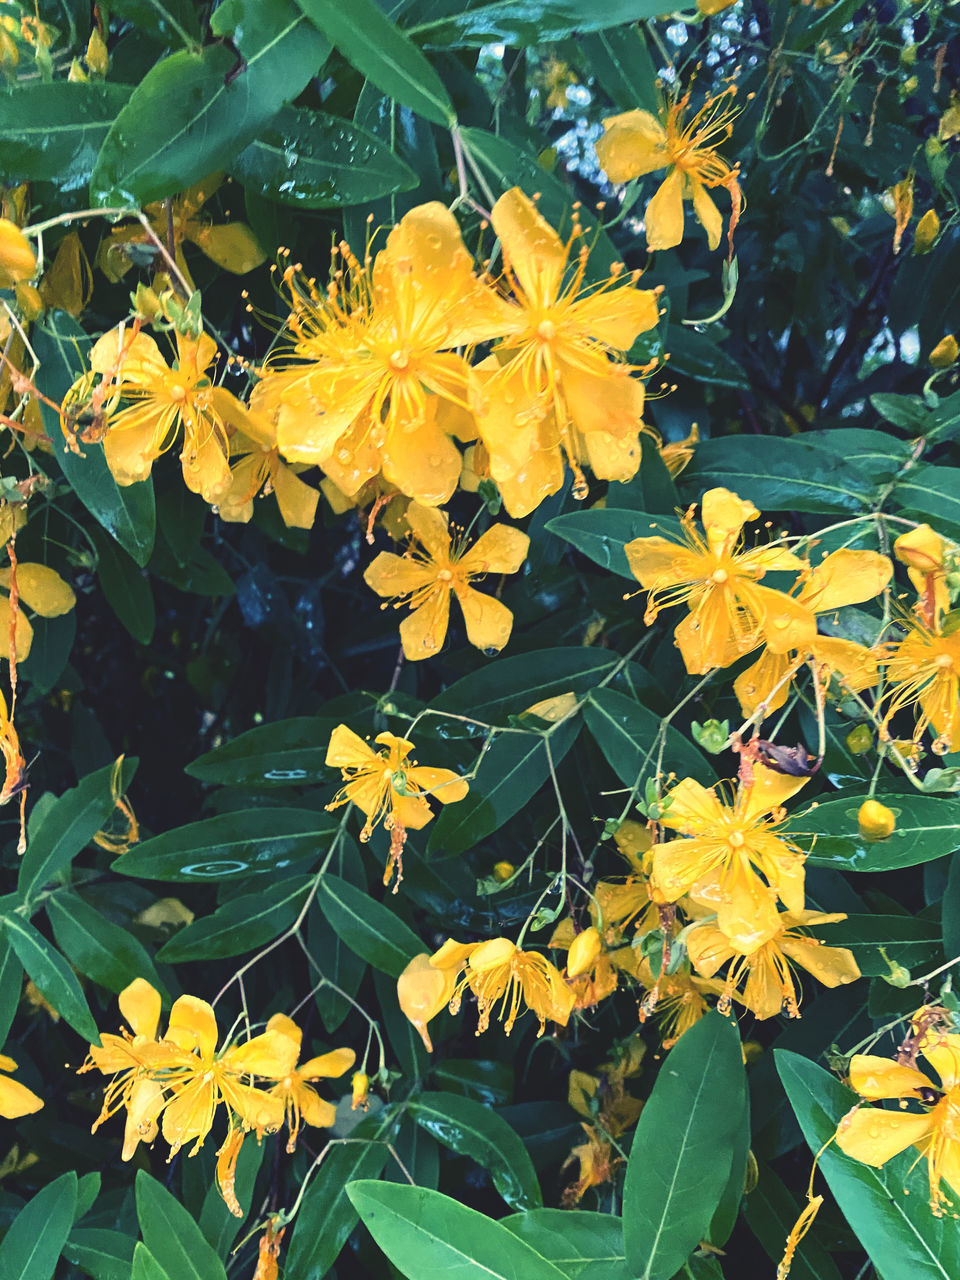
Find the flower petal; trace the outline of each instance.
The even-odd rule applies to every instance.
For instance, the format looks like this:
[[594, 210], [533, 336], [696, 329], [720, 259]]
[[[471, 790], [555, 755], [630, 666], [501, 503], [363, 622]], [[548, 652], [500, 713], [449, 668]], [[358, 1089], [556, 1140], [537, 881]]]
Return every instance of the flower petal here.
[[241, 222], [235, 222], [219, 225], [211, 225], [194, 222], [189, 224], [186, 239], [190, 240], [200, 248], [204, 254], [219, 266], [234, 274], [244, 274], [261, 265], [268, 256], [249, 226]]
[[854, 641], [838, 637], [827, 637], [818, 635], [810, 649], [817, 664], [827, 667], [833, 675], [837, 676], [847, 689], [858, 692], [876, 685], [879, 679], [878, 656], [876, 652]]
[[937, 1073], [942, 1085], [946, 1089], [953, 1089], [960, 1081], [960, 1035], [939, 1034], [926, 1035], [922, 1044], [921, 1053]]
[[270, 1029], [242, 1044], [231, 1047], [221, 1058], [224, 1069], [242, 1074], [252, 1074], [274, 1079], [286, 1077], [295, 1068], [300, 1048], [300, 1038], [289, 1037], [278, 1029]]
[[716, 249], [719, 245], [722, 233], [722, 215], [704, 185], [691, 175], [688, 179], [695, 213], [697, 218], [706, 231], [708, 238], [708, 245], [711, 251]]
[[325, 758], [325, 765], [345, 769], [360, 769], [367, 770], [377, 768], [380, 763], [377, 754], [361, 737], [341, 723], [332, 731]]
[[919, 1091], [933, 1087], [931, 1081], [918, 1069], [876, 1055], [856, 1054], [850, 1060], [848, 1072], [850, 1085], [863, 1099], [874, 1100], [915, 1097]]
[[483, 651], [499, 651], [508, 643], [513, 623], [513, 612], [494, 597], [477, 591], [470, 587], [460, 587], [455, 591], [464, 617], [468, 639], [471, 645]]
[[207, 1001], [185, 994], [176, 1000], [171, 1010], [166, 1038], [188, 1052], [196, 1050], [203, 1061], [212, 1060], [216, 1047], [218, 1032], [214, 1011]]
[[568, 256], [568, 252], [556, 232], [540, 214], [532, 201], [519, 188], [515, 187], [503, 194], [493, 206], [491, 220], [494, 229], [502, 244], [505, 258], [516, 277], [528, 303], [532, 305], [551, 305], [558, 296]]
[[670, 162], [666, 134], [662, 125], [649, 111], [633, 110], [603, 120], [604, 134], [596, 143], [597, 159], [611, 182], [622, 183], [667, 166]]
[[[46, 618], [61, 616], [75, 607], [76, 598], [72, 589], [56, 571], [45, 565], [27, 562], [18, 564], [17, 583], [21, 601], [35, 612]], [[0, 570], [0, 585], [10, 590], [11, 569]]]
[[789, 694], [790, 682], [785, 679], [792, 663], [786, 654], [777, 654], [764, 645], [759, 659], [739, 675], [734, 682], [734, 691], [738, 699], [744, 716], [752, 716], [762, 703], [766, 703], [766, 715], [770, 715], [784, 705]]
[[22, 1084], [3, 1076], [0, 1080], [0, 1116], [6, 1119], [14, 1119], [34, 1113], [42, 1108], [44, 1104], [43, 1100]]
[[423, 546], [431, 560], [436, 561], [440, 567], [447, 566], [450, 556], [450, 537], [446, 513], [418, 503], [412, 503], [406, 513], [407, 522], [413, 534]]
[[[19, 609], [16, 616], [15, 639], [18, 660], [24, 660], [30, 653], [33, 636], [33, 627], [23, 612]], [[0, 596], [0, 657], [9, 661], [10, 649], [10, 629], [11, 610], [9, 600], [6, 596]]]
[[439, 652], [443, 645], [449, 625], [450, 590], [443, 589], [435, 592], [424, 603], [401, 622], [399, 632], [404, 654], [409, 661], [416, 661], [428, 658]]
[[934, 1123], [929, 1114], [888, 1111], [871, 1107], [858, 1110], [844, 1117], [838, 1126], [835, 1141], [840, 1150], [858, 1161], [876, 1167], [881, 1166], [894, 1156], [932, 1133]]
[[860, 978], [861, 974], [853, 954], [849, 949], [822, 945], [812, 938], [786, 936], [781, 939], [780, 946], [785, 955], [812, 974], [822, 984], [830, 988], [847, 984]]
[[335, 1078], [341, 1076], [354, 1065], [356, 1057], [355, 1051], [350, 1048], [339, 1048], [310, 1059], [299, 1068], [298, 1074], [302, 1080], [310, 1080], [322, 1078]]
[[670, 172], [646, 206], [644, 218], [648, 251], [652, 252], [674, 248], [682, 242], [684, 225], [684, 215], [682, 198], [683, 176], [680, 170], [675, 168]]
[[445, 804], [461, 800], [468, 794], [469, 786], [467, 781], [451, 770], [427, 766], [416, 766], [407, 770], [408, 779], [416, 787], [431, 798], [436, 799]]
[[435, 397], [429, 397], [425, 419], [418, 423], [414, 421], [395, 426], [389, 431], [382, 449], [382, 468], [384, 480], [420, 504], [435, 507], [449, 500], [456, 489], [462, 468], [462, 457], [455, 444], [436, 424], [437, 402]]
[[809, 573], [800, 593], [800, 600], [818, 613], [827, 612], [836, 608], [864, 602], [877, 596], [888, 585], [894, 568], [888, 557], [869, 551], [844, 548], [830, 554]]
[[518, 529], [504, 524], [495, 524], [486, 530], [459, 562], [461, 568], [470, 574], [498, 573], [505, 574], [517, 573], [524, 561], [529, 550], [529, 536]]
[[119, 994], [119, 1006], [125, 1022], [135, 1035], [151, 1040], [155, 1040], [161, 1013], [161, 995], [148, 981], [137, 977]]
[[[364, 581], [382, 598], [402, 597], [418, 591], [436, 580], [436, 571], [433, 566], [414, 559], [409, 556], [402, 556], [389, 552], [380, 552], [363, 573]], [[437, 590], [442, 594], [447, 594], [446, 588], [438, 583]]]
[[810, 780], [805, 776], [797, 777], [779, 772], [758, 762], [753, 768], [753, 779], [749, 786], [744, 785], [738, 793], [737, 814], [752, 822], [780, 807]]
[[745, 523], [757, 520], [760, 513], [751, 502], [743, 500], [734, 492], [722, 487], [716, 487], [704, 492], [701, 502], [701, 517], [708, 545], [714, 553], [729, 552], [738, 538]]
[[589, 336], [618, 351], [629, 351], [639, 335], [656, 327], [659, 320], [658, 292], [654, 290], [644, 290], [625, 284], [616, 288], [599, 290], [580, 296], [571, 306], [570, 315]]

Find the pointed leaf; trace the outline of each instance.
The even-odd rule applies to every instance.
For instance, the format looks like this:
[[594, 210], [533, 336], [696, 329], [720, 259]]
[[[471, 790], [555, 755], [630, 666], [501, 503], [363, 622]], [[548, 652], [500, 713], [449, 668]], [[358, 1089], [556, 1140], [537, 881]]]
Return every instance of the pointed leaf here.
[[52, 1280], [58, 1260], [73, 1224], [77, 1198], [77, 1176], [73, 1171], [64, 1174], [39, 1191], [18, 1213], [0, 1244], [0, 1275], [5, 1280]]
[[24, 969], [44, 997], [77, 1033], [90, 1042], [99, 1045], [99, 1033], [77, 978], [68, 964], [55, 948], [31, 925], [20, 916], [11, 914], [0, 918], [3, 929]]
[[423, 950], [423, 942], [388, 907], [375, 901], [365, 892], [338, 876], [326, 874], [321, 878], [317, 893], [317, 903], [331, 926], [352, 951], [377, 969], [394, 977], [398, 977], [412, 957]]
[[143, 1170], [139, 1170], [136, 1177], [136, 1200], [138, 1220], [144, 1244], [162, 1268], [177, 1280], [225, 1280], [226, 1274], [223, 1264], [205, 1239], [199, 1227], [187, 1210], [170, 1192]]
[[309, 875], [282, 879], [257, 892], [229, 899], [211, 915], [194, 921], [181, 930], [161, 948], [157, 959], [169, 963], [228, 957], [251, 951], [272, 941], [295, 921], [313, 880]]

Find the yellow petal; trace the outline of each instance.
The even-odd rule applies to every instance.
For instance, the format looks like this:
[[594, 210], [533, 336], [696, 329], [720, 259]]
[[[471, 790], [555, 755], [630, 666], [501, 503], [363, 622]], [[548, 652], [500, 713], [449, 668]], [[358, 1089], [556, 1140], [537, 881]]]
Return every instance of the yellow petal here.
[[302, 1032], [299, 1026], [289, 1017], [282, 1013], [276, 1013], [267, 1021], [266, 1031], [276, 1031], [295, 1043], [299, 1046], [302, 1039]]
[[826, 612], [842, 606], [860, 603], [874, 598], [886, 587], [892, 577], [893, 567], [888, 557], [869, 551], [841, 549], [828, 556], [811, 571], [800, 593], [800, 600], [818, 613]]
[[278, 461], [272, 473], [272, 483], [281, 515], [288, 528], [311, 529], [315, 521], [320, 492], [300, 479], [293, 469]]
[[261, 265], [268, 257], [250, 227], [240, 221], [216, 226], [196, 223], [190, 224], [186, 237], [199, 247], [205, 255], [221, 267], [235, 274], [244, 274]]
[[317, 1092], [308, 1085], [304, 1084], [297, 1090], [297, 1100], [303, 1121], [310, 1126], [329, 1128], [334, 1124], [336, 1116], [335, 1108], [328, 1102], [321, 1098]]
[[718, 928], [712, 925], [700, 925], [691, 930], [686, 939], [687, 950], [692, 963], [699, 973], [708, 978], [712, 978], [717, 972], [735, 953], [729, 941]]
[[601, 167], [612, 182], [622, 183], [664, 167], [670, 163], [670, 158], [665, 131], [655, 116], [645, 110], [634, 110], [604, 119], [604, 134], [596, 143], [597, 156]]
[[654, 290], [643, 290], [626, 285], [615, 289], [598, 290], [578, 298], [572, 305], [570, 313], [590, 336], [617, 350], [628, 351], [639, 335], [655, 327], [659, 320], [658, 293]]
[[255, 387], [251, 397], [253, 410], [269, 412], [269, 406], [278, 397], [277, 438], [281, 454], [289, 461], [324, 465], [336, 452], [344, 435], [368, 404], [380, 381], [380, 375], [365, 364], [359, 362], [341, 367], [307, 366], [306, 372], [296, 368], [285, 373], [269, 374]]
[[423, 792], [445, 804], [462, 800], [468, 793], [469, 783], [459, 775], [450, 770], [426, 766], [416, 766], [407, 770], [407, 776], [411, 783]]
[[777, 908], [777, 892], [769, 887], [749, 868], [738, 868], [738, 874], [725, 878], [723, 891], [707, 886], [697, 885], [698, 901], [703, 902], [709, 898], [716, 906], [718, 927], [738, 953], [750, 956], [775, 937], [781, 926]]
[[62, 241], [53, 262], [44, 274], [39, 287], [40, 295], [46, 308], [63, 310], [76, 317], [81, 313], [90, 298], [92, 290], [92, 270], [77, 232], [70, 232]]
[[133, 1084], [128, 1101], [121, 1158], [126, 1162], [132, 1158], [140, 1142], [153, 1143], [158, 1132], [157, 1120], [164, 1106], [164, 1092], [162, 1087], [157, 1081], [147, 1078], [140, 1078]]
[[818, 636], [811, 648], [815, 663], [828, 667], [831, 672], [838, 677], [846, 688], [856, 692], [873, 687], [879, 679], [878, 656], [876, 652], [851, 640], [835, 637]]
[[220, 1088], [224, 1098], [230, 1108], [240, 1117], [244, 1124], [255, 1130], [259, 1134], [265, 1132], [274, 1132], [282, 1126], [284, 1115], [284, 1104], [283, 1099], [255, 1087], [243, 1084], [228, 1077], [220, 1077]]
[[390, 552], [380, 552], [363, 573], [364, 581], [382, 598], [400, 597], [417, 591], [436, 580], [436, 571], [430, 566], [406, 556], [400, 556]]
[[[15, 629], [15, 641], [18, 661], [28, 658], [32, 645], [33, 629], [31, 624], [22, 611], [18, 610]], [[4, 596], [0, 596], [0, 657], [9, 661], [10, 651], [10, 621], [11, 613], [9, 599]]]
[[254, 1074], [274, 1079], [284, 1077], [294, 1070], [299, 1054], [300, 1040], [286, 1035], [275, 1027], [242, 1044], [231, 1047], [221, 1058], [224, 1068], [242, 1074]]
[[189, 995], [183, 995], [175, 1001], [171, 1011], [166, 1038], [185, 1051], [198, 1051], [203, 1060], [212, 1059], [215, 1051], [218, 1033], [215, 1015], [208, 1002]]
[[635, 436], [641, 427], [644, 402], [643, 384], [630, 376], [625, 367], [610, 361], [597, 374], [586, 372], [574, 362], [560, 359], [559, 364], [563, 392], [569, 415], [579, 431], [586, 433], [601, 431], [617, 437]]
[[[770, 715], [785, 704], [790, 688], [790, 681], [782, 683], [792, 663], [787, 654], [776, 654], [765, 646], [759, 659], [739, 675], [734, 682], [734, 691], [739, 701], [744, 716], [752, 716], [762, 702], [766, 704], [766, 714]], [[771, 692], [779, 686], [776, 693]]]
[[323, 1078], [335, 1078], [341, 1076], [354, 1065], [356, 1057], [355, 1050], [348, 1048], [339, 1048], [310, 1059], [299, 1068], [298, 1073], [301, 1079], [308, 1080]]
[[930, 1115], [888, 1111], [877, 1108], [863, 1108], [842, 1119], [836, 1133], [836, 1145], [847, 1155], [863, 1163], [876, 1167], [881, 1166], [900, 1152], [932, 1133], [933, 1125]]
[[683, 238], [684, 218], [682, 195], [683, 176], [680, 170], [675, 168], [665, 179], [647, 205], [644, 218], [648, 251], [652, 252], [673, 248], [680, 244]]
[[711, 251], [716, 249], [719, 245], [722, 233], [722, 215], [704, 185], [691, 176], [689, 180], [695, 215], [708, 234], [708, 245]]
[[3, 1077], [0, 1081], [0, 1116], [6, 1119], [14, 1119], [34, 1113], [44, 1106], [43, 1100], [19, 1082]]
[[740, 596], [750, 601], [751, 608], [760, 617], [764, 636], [768, 647], [776, 654], [794, 650], [808, 653], [817, 636], [816, 617], [813, 611], [804, 604], [780, 591], [754, 584], [741, 588]]
[[461, 587], [455, 592], [464, 617], [468, 639], [471, 645], [483, 651], [499, 651], [507, 644], [512, 629], [513, 619], [512, 611], [495, 598], [468, 587]]
[[491, 223], [502, 244], [505, 258], [513, 271], [528, 302], [532, 304], [548, 305], [557, 299], [567, 259], [567, 251], [556, 232], [539, 213], [534, 203], [516, 186], [503, 194], [493, 206]]
[[921, 1050], [923, 1056], [936, 1072], [944, 1089], [951, 1089], [960, 1082], [960, 1036], [944, 1034], [928, 1034], [924, 1039]]
[[180, 456], [184, 482], [192, 492], [200, 494], [209, 504], [216, 505], [230, 490], [233, 480], [226, 452], [225, 440], [210, 422], [202, 422], [198, 429], [190, 429], [186, 433]]
[[367, 769], [376, 768], [378, 764], [378, 754], [361, 738], [345, 725], [341, 724], [332, 731], [324, 762], [329, 766], [345, 769]]
[[148, 981], [137, 977], [119, 994], [119, 1006], [126, 1024], [134, 1034], [151, 1040], [155, 1040], [161, 1012], [161, 995]]
[[635, 432], [626, 437], [614, 435], [601, 430], [592, 430], [583, 437], [587, 460], [596, 478], [623, 483], [631, 479], [636, 473], [640, 464], [642, 453], [639, 435]]
[[0, 288], [10, 288], [19, 282], [31, 279], [36, 269], [36, 259], [34, 251], [30, 243], [19, 228], [11, 220], [0, 218]]
[[419, 1032], [428, 1052], [432, 1052], [432, 1045], [425, 1025], [443, 1009], [454, 993], [459, 965], [442, 968], [435, 967], [427, 954], [422, 953], [412, 959], [398, 979], [397, 984], [398, 1002], [403, 1013]]
[[436, 421], [437, 407], [436, 397], [430, 397], [426, 418], [420, 424], [408, 423], [389, 430], [382, 452], [382, 472], [387, 482], [418, 503], [434, 507], [448, 501], [456, 489], [462, 468], [462, 457], [455, 444], [438, 426]]
[[695, 580], [701, 573], [702, 558], [695, 552], [675, 542], [660, 536], [638, 537], [627, 543], [624, 548], [631, 571], [643, 587], [648, 590], [657, 590], [677, 583]]
[[[27, 562], [19, 564], [17, 570], [17, 584], [21, 602], [41, 616], [47, 618], [61, 616], [75, 607], [76, 598], [72, 589], [56, 571], [45, 565]], [[10, 589], [11, 572], [9, 568], [0, 571], [0, 583], [6, 590]]]
[[734, 492], [722, 487], [718, 487], [705, 491], [701, 501], [701, 518], [710, 550], [716, 553], [731, 549], [739, 536], [744, 524], [757, 520], [760, 513], [751, 502], [743, 500]]
[[520, 570], [529, 548], [529, 537], [519, 529], [501, 524], [496, 524], [487, 529], [468, 552], [461, 559], [460, 566], [470, 574], [493, 573], [511, 574]]
[[669, 791], [669, 805], [664, 806], [661, 820], [663, 824], [687, 835], [709, 834], [724, 822], [724, 807], [714, 790], [706, 788], [694, 779], [685, 778]]
[[692, 674], [703, 674], [711, 668], [729, 666], [743, 654], [754, 648], [759, 637], [755, 631], [734, 626], [729, 592], [724, 588], [705, 592], [697, 603], [694, 611], [681, 620], [674, 630], [674, 636], [688, 672]]
[[450, 591], [442, 586], [431, 594], [427, 600], [402, 621], [399, 628], [401, 642], [405, 656], [410, 661], [423, 660], [439, 652], [443, 645], [449, 625], [449, 611]]
[[164, 1109], [161, 1127], [164, 1138], [174, 1152], [187, 1142], [204, 1139], [212, 1126], [216, 1103], [216, 1090], [213, 1082], [200, 1075], [193, 1078], [177, 1092]]
[[857, 980], [862, 975], [850, 949], [821, 945], [814, 939], [802, 937], [798, 938], [783, 937], [780, 945], [785, 955], [808, 971], [822, 984], [831, 988]]
[[876, 1055], [856, 1054], [850, 1060], [848, 1071], [850, 1085], [862, 1098], [874, 1100], [915, 1097], [919, 1090], [932, 1088], [931, 1081], [918, 1069]]
[[782, 773], [757, 762], [753, 768], [753, 779], [751, 785], [742, 787], [738, 796], [737, 809], [738, 814], [748, 821], [753, 821], [781, 806], [804, 786], [810, 780], [805, 776], [797, 777]]
[[103, 443], [105, 459], [114, 478], [121, 487], [149, 478], [153, 463], [163, 450], [167, 438], [176, 423], [177, 413], [173, 407], [164, 408], [148, 401], [142, 405], [133, 406], [112, 418]]

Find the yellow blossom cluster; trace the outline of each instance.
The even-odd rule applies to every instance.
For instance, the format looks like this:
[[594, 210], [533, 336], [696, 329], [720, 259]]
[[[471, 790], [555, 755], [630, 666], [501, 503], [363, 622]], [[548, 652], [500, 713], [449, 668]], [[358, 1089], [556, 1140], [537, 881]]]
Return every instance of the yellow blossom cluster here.
[[191, 1142], [190, 1156], [197, 1152], [209, 1134], [221, 1105], [226, 1113], [227, 1135], [218, 1152], [217, 1181], [226, 1203], [238, 1217], [241, 1213], [233, 1188], [236, 1163], [246, 1132], [254, 1131], [257, 1138], [278, 1131], [286, 1121], [289, 1134], [287, 1149], [293, 1151], [302, 1124], [328, 1128], [334, 1121], [334, 1106], [320, 1097], [314, 1085], [317, 1080], [342, 1076], [355, 1062], [353, 1049], [337, 1049], [299, 1064], [302, 1035], [300, 1028], [285, 1014], [274, 1014], [262, 1033], [247, 1040], [218, 1047], [219, 1033], [214, 1011], [206, 1001], [187, 994], [173, 1002], [165, 1034], [160, 1038], [161, 995], [149, 982], [138, 978], [124, 989], [118, 1000], [127, 1025], [120, 1034], [102, 1033], [100, 1046], [92, 1045], [81, 1071], [97, 1070], [110, 1079], [94, 1130], [117, 1111], [126, 1110], [123, 1160], [131, 1159], [140, 1142], [152, 1144], [161, 1133], [172, 1155]]

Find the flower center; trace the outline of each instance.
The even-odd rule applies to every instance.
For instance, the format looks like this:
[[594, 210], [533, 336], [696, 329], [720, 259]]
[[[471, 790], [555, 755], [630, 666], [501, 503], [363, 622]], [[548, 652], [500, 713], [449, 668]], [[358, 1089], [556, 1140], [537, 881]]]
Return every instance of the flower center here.
[[744, 835], [738, 831], [734, 831], [729, 835], [728, 844], [734, 848], [738, 848], [742, 847], [745, 841]]
[[437, 574], [437, 581], [445, 583], [451, 582], [453, 577], [452, 571], [448, 569], [442, 569]]
[[400, 349], [391, 353], [389, 360], [390, 365], [393, 369], [398, 371], [406, 369], [409, 364], [409, 352], [405, 349]]
[[551, 320], [542, 320], [537, 327], [537, 335], [542, 341], [549, 342], [556, 336], [556, 326]]
[[711, 581], [719, 585], [725, 583], [728, 579], [728, 573], [725, 569], [717, 568], [711, 575]]
[[953, 661], [950, 655], [945, 653], [940, 653], [935, 660], [935, 665], [940, 668], [945, 670], [951, 667]]
[[174, 382], [170, 388], [170, 395], [171, 399], [178, 402], [186, 401], [187, 393], [185, 386], [179, 382]]

